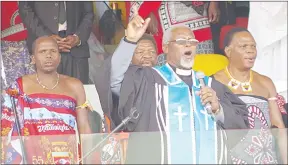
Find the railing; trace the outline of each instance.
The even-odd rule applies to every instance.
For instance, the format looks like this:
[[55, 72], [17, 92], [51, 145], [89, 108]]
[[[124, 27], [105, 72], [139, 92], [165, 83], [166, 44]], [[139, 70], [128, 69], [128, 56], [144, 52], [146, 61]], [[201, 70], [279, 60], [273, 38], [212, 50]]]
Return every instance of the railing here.
[[[245, 164], [273, 164], [282, 163], [281, 156], [285, 157], [287, 153], [287, 129], [253, 129], [249, 130], [230, 130], [183, 132], [170, 132], [166, 133], [156, 132], [146, 132], [113, 134], [107, 138], [107, 134], [96, 134], [82, 135], [80, 139], [75, 135], [35, 136], [22, 136], [24, 152], [21, 151], [20, 138], [14, 135], [11, 139], [7, 137], [2, 137], [2, 164], [15, 163], [19, 164], [22, 160], [24, 154], [25, 155], [27, 164], [76, 164], [80, 163], [107, 164], [131, 163], [136, 164], [183, 163], [209, 164], [213, 163], [224, 164], [228, 163]], [[79, 145], [78, 141], [81, 141], [81, 145]]]

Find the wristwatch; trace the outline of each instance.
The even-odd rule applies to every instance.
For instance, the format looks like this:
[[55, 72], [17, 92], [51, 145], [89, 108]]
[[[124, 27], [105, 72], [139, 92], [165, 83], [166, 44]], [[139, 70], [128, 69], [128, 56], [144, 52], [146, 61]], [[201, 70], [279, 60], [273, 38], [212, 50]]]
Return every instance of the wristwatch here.
[[81, 45], [81, 41], [78, 35], [77, 34], [73, 34], [73, 36], [78, 37], [79, 41], [79, 44], [76, 46], [80, 46]]

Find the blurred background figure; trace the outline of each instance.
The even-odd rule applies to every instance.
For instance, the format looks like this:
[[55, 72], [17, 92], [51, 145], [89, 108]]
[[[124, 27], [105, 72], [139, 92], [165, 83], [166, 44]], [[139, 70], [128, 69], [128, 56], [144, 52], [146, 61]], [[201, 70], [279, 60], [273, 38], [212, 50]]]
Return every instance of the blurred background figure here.
[[29, 74], [35, 72], [33, 66], [29, 64], [30, 60], [29, 53], [26, 44], [27, 35], [27, 31], [19, 15], [18, 8], [18, 3], [15, 1], [6, 1], [1, 3], [1, 69], [1, 73], [2, 81], [1, 85], [4, 90], [13, 82], [19, 77], [24, 76], [22, 75]]
[[250, 2], [250, 11], [249, 18], [248, 29], [253, 35], [257, 43], [257, 59], [253, 68], [256, 71], [262, 74], [271, 78], [275, 84], [277, 92], [284, 96], [287, 102], [287, 2]]
[[134, 54], [132, 60], [132, 64], [141, 66], [145, 66], [152, 67], [156, 65], [157, 61], [157, 50], [156, 43], [152, 35], [146, 34], [144, 34], [139, 40], [137, 44], [137, 46], [134, 52]]
[[45, 2], [43, 1], [21, 1], [19, 4], [19, 12], [22, 19], [28, 30], [28, 37], [27, 42], [29, 50], [31, 53], [33, 41], [37, 38], [46, 35], [53, 38], [57, 41], [59, 49], [61, 53], [61, 62], [58, 68], [59, 73], [80, 79], [83, 84], [87, 84], [89, 79], [89, 68], [88, 59], [90, 56], [87, 41], [90, 36], [94, 18], [93, 7], [93, 3], [88, 1], [54, 1], [56, 2], [50, 1]]
[[125, 16], [131, 17], [133, 8], [139, 8], [139, 15], [144, 18], [151, 17], [151, 22], [148, 27], [147, 32], [153, 34], [156, 41], [159, 54], [163, 53], [162, 48], [162, 40], [163, 32], [172, 27], [176, 25], [184, 25], [189, 27], [194, 32], [196, 39], [200, 41], [199, 45], [197, 47], [197, 54], [206, 54], [213, 53], [214, 49], [212, 39], [212, 35], [210, 27], [210, 23], [217, 23], [219, 20], [220, 12], [218, 6], [218, 2], [213, 1], [209, 2], [197, 1], [173, 2], [160, 2], [162, 1], [150, 2], [139, 1], [137, 2], [126, 2], [126, 11], [130, 13]]

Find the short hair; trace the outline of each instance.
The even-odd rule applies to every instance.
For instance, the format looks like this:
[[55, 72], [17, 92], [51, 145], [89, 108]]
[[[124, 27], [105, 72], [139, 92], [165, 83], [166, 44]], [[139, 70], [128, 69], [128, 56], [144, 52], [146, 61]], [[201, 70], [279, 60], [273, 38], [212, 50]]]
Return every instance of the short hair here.
[[39, 39], [49, 37], [48, 35], [46, 35], [36, 38], [32, 44], [32, 55], [34, 55], [36, 47], [36, 45]]
[[230, 45], [233, 38], [236, 33], [242, 32], [246, 32], [251, 33], [245, 28], [239, 27], [235, 27], [233, 28], [229, 31], [228, 32], [225, 36], [224, 41], [224, 48], [229, 46]]
[[140, 42], [142, 40], [148, 40], [152, 42], [154, 47], [155, 47], [156, 52], [158, 52], [157, 45], [155, 40], [153, 36], [149, 34], [145, 33], [144, 33], [142, 37], [140, 38], [138, 42]]
[[172, 33], [175, 29], [182, 28], [186, 28], [191, 29], [187, 26], [183, 25], [174, 25], [176, 26], [172, 26], [165, 31], [164, 32], [163, 36], [162, 45], [166, 44], [170, 41], [172, 34]]

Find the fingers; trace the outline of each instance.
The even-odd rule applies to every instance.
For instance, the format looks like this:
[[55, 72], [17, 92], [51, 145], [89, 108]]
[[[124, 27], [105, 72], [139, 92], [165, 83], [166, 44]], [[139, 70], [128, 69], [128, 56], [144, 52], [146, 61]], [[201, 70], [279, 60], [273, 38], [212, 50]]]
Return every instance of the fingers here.
[[143, 26], [144, 20], [142, 19], [143, 18], [138, 15], [134, 16], [134, 17], [132, 21], [132, 25], [133, 24], [137, 27], [139, 28]]
[[201, 99], [201, 101], [203, 104], [207, 104], [206, 103], [214, 101], [217, 96], [216, 95], [215, 91], [213, 90], [209, 87], [204, 87], [199, 91], [199, 95]]
[[61, 37], [57, 35], [53, 35], [51, 36], [54, 40], [59, 41], [65, 41], [65, 38], [61, 38]]
[[203, 105], [205, 105], [209, 102], [210, 103], [212, 103], [214, 99], [215, 98], [211, 96], [207, 96], [205, 99], [201, 98], [201, 101]]
[[66, 42], [60, 42], [62, 41], [58, 42], [58, 45], [60, 52], [70, 52], [71, 46]]
[[135, 16], [138, 15], [138, 9], [135, 5], [132, 10], [133, 12], [134, 17]]
[[60, 52], [67, 52], [67, 53], [71, 51], [68, 49], [62, 48], [64, 47], [59, 47]]
[[204, 100], [208, 98], [213, 96], [213, 94], [209, 92], [205, 93], [200, 95], [201, 100]]
[[209, 22], [212, 23], [215, 21], [215, 13], [209, 13]]
[[138, 9], [135, 5], [132, 10], [133, 14], [133, 17], [131, 23], [135, 25], [137, 27], [142, 27], [142, 26], [144, 22], [143, 18], [141, 16], [140, 17], [138, 13]]
[[145, 18], [145, 21], [143, 25], [143, 29], [145, 29], [146, 30], [151, 20], [151, 18], [147, 18], [146, 20]]
[[209, 13], [209, 22], [211, 23], [215, 23], [219, 22], [220, 15], [216, 12], [212, 13], [211, 12], [211, 16]]
[[70, 44], [72, 43], [68, 42], [60, 42], [62, 41], [58, 42], [58, 46], [63, 48], [70, 49], [71, 49], [71, 45]]

